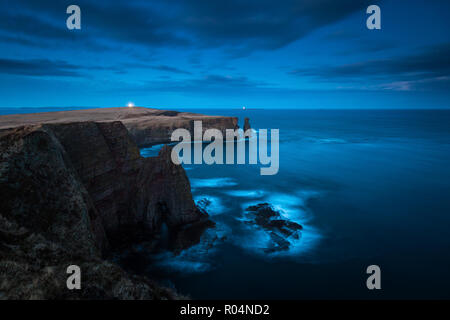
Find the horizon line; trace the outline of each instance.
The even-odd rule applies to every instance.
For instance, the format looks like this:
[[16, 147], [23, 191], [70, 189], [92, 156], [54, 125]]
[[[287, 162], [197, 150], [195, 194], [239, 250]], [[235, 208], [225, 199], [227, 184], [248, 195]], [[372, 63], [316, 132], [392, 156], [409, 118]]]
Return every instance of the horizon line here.
[[[241, 107], [207, 107], [203, 106], [195, 107], [172, 107], [168, 106], [164, 107], [144, 106], [135, 105], [137, 106], [130, 107], [133, 108], [144, 108], [166, 110], [171, 109], [184, 110], [182, 109], [227, 110], [239, 110], [245, 111], [254, 110], [450, 110], [450, 106], [448, 107], [429, 107], [431, 108], [423, 107], [359, 107], [361, 108], [355, 107], [251, 107], [245, 106], [245, 110]], [[63, 109], [76, 108], [89, 109], [112, 108], [130, 108], [124, 104], [123, 106], [47, 106], [25, 107], [6, 107], [0, 106], [0, 109]]]

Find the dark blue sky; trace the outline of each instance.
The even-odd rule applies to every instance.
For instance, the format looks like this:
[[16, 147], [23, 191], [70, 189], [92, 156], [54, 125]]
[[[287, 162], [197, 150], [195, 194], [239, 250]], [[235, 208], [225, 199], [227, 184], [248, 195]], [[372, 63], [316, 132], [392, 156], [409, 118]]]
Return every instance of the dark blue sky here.
[[[0, 107], [95, 106], [122, 106], [131, 100], [137, 105], [165, 108], [230, 108], [244, 106], [259, 108], [450, 108], [450, 1], [414, 1], [388, 0], [384, 1], [332, 0], [221, 0], [118, 0], [112, 1], [0, 0]], [[82, 30], [70, 31], [66, 28], [66, 7], [72, 4], [80, 5], [82, 13]], [[366, 29], [366, 9], [372, 3], [381, 7], [382, 30]]]

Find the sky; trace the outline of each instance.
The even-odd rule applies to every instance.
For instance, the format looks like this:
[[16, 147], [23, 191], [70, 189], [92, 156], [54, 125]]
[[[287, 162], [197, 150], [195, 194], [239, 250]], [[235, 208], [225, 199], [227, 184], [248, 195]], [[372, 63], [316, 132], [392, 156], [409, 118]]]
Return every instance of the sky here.
[[[91, 0], [0, 0], [0, 107], [110, 107], [125, 106], [129, 101], [140, 106], [163, 108], [298, 108], [450, 108], [450, 1], [383, 0], [379, 1], [339, 0], [225, 0]], [[374, 4], [381, 8], [381, 30], [370, 30], [366, 27], [367, 7]], [[69, 30], [66, 25], [68, 5], [77, 4], [81, 10], [81, 30]]]

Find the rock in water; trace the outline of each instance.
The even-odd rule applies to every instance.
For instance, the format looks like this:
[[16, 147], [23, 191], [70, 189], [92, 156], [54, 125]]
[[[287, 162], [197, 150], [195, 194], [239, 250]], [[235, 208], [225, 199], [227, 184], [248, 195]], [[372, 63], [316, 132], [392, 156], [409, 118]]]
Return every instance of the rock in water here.
[[210, 200], [206, 198], [202, 198], [197, 202], [197, 206], [200, 211], [205, 214], [208, 214], [208, 207], [212, 204], [211, 200]]
[[244, 132], [250, 129], [251, 129], [251, 125], [250, 124], [249, 119], [247, 116], [244, 120], [244, 129], [243, 127]]
[[300, 224], [282, 218], [281, 214], [277, 211], [268, 203], [262, 203], [253, 206], [249, 206], [246, 210], [246, 217], [249, 218], [248, 223], [252, 223], [265, 230], [269, 234], [271, 241], [265, 251], [269, 253], [279, 251], [288, 250], [290, 246], [292, 239], [298, 240], [301, 235], [300, 233], [303, 228]]

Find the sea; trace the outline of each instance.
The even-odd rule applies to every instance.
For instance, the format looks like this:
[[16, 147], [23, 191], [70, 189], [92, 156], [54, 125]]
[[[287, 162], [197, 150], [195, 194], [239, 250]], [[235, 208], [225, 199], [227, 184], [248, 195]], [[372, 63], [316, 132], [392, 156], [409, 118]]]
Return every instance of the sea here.
[[[309, 110], [255, 109], [240, 109], [198, 109], [180, 110], [207, 114], [239, 117], [240, 127], [247, 116], [257, 133], [262, 129], [279, 129], [279, 170], [277, 175], [260, 175], [261, 164], [183, 164], [189, 178], [194, 199], [198, 203], [207, 203], [207, 211], [216, 226], [207, 230], [200, 242], [180, 252], [160, 251], [149, 258], [151, 262], [135, 269], [195, 299], [450, 299], [450, 110]], [[245, 219], [246, 207], [267, 202], [285, 219], [303, 225], [299, 239], [291, 239], [288, 250], [270, 252], [266, 250], [271, 240], [267, 231]], [[381, 289], [369, 290], [367, 286], [367, 268], [372, 265], [379, 266]], [[140, 149], [144, 157], [156, 156], [161, 145]], [[0, 114], [32, 112], [25, 109], [0, 109]]]

